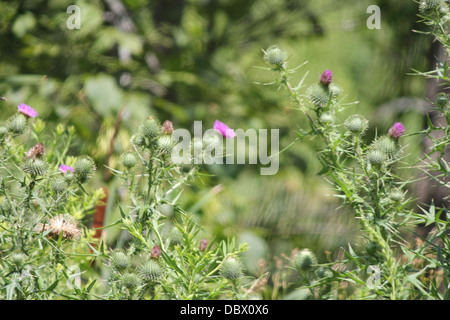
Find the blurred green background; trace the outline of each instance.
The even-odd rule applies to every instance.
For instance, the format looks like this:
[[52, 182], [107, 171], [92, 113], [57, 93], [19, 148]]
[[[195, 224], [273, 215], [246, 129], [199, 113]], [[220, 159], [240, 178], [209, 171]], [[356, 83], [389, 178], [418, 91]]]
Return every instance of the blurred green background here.
[[[286, 93], [275, 86], [263, 86], [254, 83], [273, 81], [274, 74], [254, 67], [265, 67], [262, 50], [276, 43], [289, 53], [289, 67], [310, 61], [292, 76], [295, 84], [307, 70], [306, 84], [314, 84], [325, 69], [332, 69], [336, 83], [343, 88], [346, 102], [360, 101], [347, 112], [364, 114], [370, 121], [369, 140], [378, 132], [386, 132], [394, 121], [403, 121], [410, 132], [421, 129], [424, 116], [418, 111], [428, 90], [424, 78], [408, 75], [412, 69], [428, 70], [433, 57], [432, 39], [411, 31], [426, 28], [417, 22], [417, 4], [412, 1], [256, 0], [108, 0], [102, 1], [27, 0], [23, 1], [0, 1], [0, 95], [8, 100], [0, 102], [1, 120], [16, 112], [18, 103], [24, 102], [36, 109], [50, 130], [60, 123], [75, 126], [78, 136], [70, 155], [88, 154], [95, 158], [98, 168], [95, 187], [107, 186], [110, 196], [106, 219], [112, 221], [117, 210], [113, 203], [120, 198], [120, 183], [106, 173], [104, 165], [115, 166], [121, 153], [130, 149], [129, 139], [142, 119], [150, 115], [173, 122], [175, 128], [192, 129], [194, 120], [203, 121], [204, 130], [218, 118], [233, 128], [280, 129], [280, 148], [286, 147], [296, 137], [295, 130], [309, 127], [303, 115], [294, 109]], [[317, 175], [321, 168], [314, 155], [322, 146], [315, 140], [305, 140], [280, 155], [280, 171], [274, 176], [261, 176], [258, 165], [222, 165], [204, 166], [205, 176], [186, 189], [181, 199], [181, 206], [196, 215], [209, 234], [220, 239], [234, 235], [251, 246], [246, 256], [246, 268], [251, 273], [255, 271], [258, 259], [291, 254], [292, 249], [308, 247], [316, 253], [320, 262], [325, 262], [326, 250], [335, 253], [349, 242], [359, 242], [358, 225], [349, 212], [340, 207], [326, 181]], [[367, 7], [374, 4], [381, 8], [381, 29], [367, 29], [366, 22], [368, 18]], [[81, 28], [70, 30], [65, 23], [72, 14], [65, 12], [72, 3], [80, 7]], [[409, 159], [417, 159], [421, 147], [416, 138], [407, 138]], [[109, 232], [108, 241], [113, 242], [115, 232]]]

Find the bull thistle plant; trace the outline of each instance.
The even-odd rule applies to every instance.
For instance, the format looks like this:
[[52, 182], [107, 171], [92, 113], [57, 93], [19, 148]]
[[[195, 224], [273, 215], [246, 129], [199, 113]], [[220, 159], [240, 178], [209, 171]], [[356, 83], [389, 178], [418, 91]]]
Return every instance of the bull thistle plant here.
[[[123, 231], [118, 245], [112, 249], [94, 237], [95, 230], [88, 228], [89, 216], [105, 195], [103, 189], [91, 191], [89, 185], [97, 169], [94, 160], [88, 156], [68, 156], [75, 129], [59, 125], [52, 136], [46, 135], [44, 123], [33, 108], [25, 104], [19, 104], [17, 113], [0, 125], [0, 299], [241, 299], [245, 299], [251, 292], [245, 288], [253, 283], [246, 280], [239, 259], [239, 254], [246, 249], [246, 244], [237, 244], [233, 239], [216, 243], [213, 236], [200, 237], [201, 228], [193, 217], [176, 204], [183, 187], [198, 174], [198, 167], [187, 168], [172, 164], [171, 153], [174, 143], [171, 137], [173, 126], [169, 120], [162, 124], [151, 116], [143, 122], [131, 140], [132, 149], [122, 154], [119, 168], [109, 168], [122, 182], [127, 191], [124, 202], [117, 204], [122, 218], [103, 229], [120, 227]], [[100, 277], [97, 268], [104, 268], [106, 276]]]
[[[431, 138], [433, 145], [423, 158], [411, 167], [421, 170], [449, 191], [450, 187], [448, 182], [450, 165], [444, 157], [450, 143], [449, 126], [437, 127], [429, 120], [427, 129], [416, 133], [408, 133], [408, 129], [400, 122], [394, 122], [388, 132], [378, 132], [378, 136], [372, 141], [367, 141], [365, 134], [370, 125], [369, 121], [359, 114], [354, 114], [345, 119], [341, 119], [342, 112], [353, 104], [344, 104], [341, 95], [343, 90], [336, 84], [331, 70], [325, 70], [316, 83], [309, 86], [305, 85], [306, 74], [295, 88], [291, 83], [291, 75], [304, 65], [289, 70], [287, 60], [288, 54], [276, 45], [263, 51], [265, 62], [271, 66], [265, 69], [277, 74], [276, 81], [268, 84], [277, 84], [286, 90], [297, 108], [309, 121], [310, 131], [297, 132], [299, 142], [308, 136], [322, 140], [323, 148], [316, 154], [323, 168], [320, 172], [329, 181], [342, 204], [348, 206], [359, 221], [364, 241], [361, 250], [356, 250], [350, 244], [341, 260], [319, 263], [311, 251], [305, 248], [294, 255], [291, 268], [301, 275], [300, 288], [308, 289], [312, 299], [450, 299], [450, 241], [448, 237], [450, 213], [446, 207], [437, 208], [434, 204], [416, 204], [408, 193], [408, 188], [414, 181], [403, 180], [399, 174], [407, 147], [401, 141], [405, 134]], [[448, 52], [450, 47], [448, 4], [444, 1], [428, 0], [420, 2], [420, 18], [432, 28], [432, 33]], [[445, 88], [450, 84], [447, 62], [440, 62], [435, 70], [417, 74], [440, 80]], [[450, 123], [450, 111], [447, 93], [439, 93], [432, 103], [436, 111]], [[414, 233], [418, 225], [433, 226], [432, 230], [425, 238]], [[411, 238], [415, 238], [416, 244], [410, 242]], [[439, 131], [438, 139], [433, 133]]]

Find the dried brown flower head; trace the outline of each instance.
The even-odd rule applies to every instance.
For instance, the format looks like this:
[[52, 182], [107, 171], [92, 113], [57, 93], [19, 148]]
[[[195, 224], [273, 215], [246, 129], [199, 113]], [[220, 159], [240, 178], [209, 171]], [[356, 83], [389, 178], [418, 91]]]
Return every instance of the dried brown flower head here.
[[39, 143], [34, 146], [27, 152], [25, 154], [28, 158], [33, 159], [39, 158], [43, 155], [45, 154], [45, 147], [43, 143]]
[[62, 237], [65, 239], [73, 239], [81, 237], [81, 231], [76, 220], [71, 216], [67, 214], [61, 214], [53, 217], [47, 223], [38, 225], [38, 231], [45, 232], [49, 231], [48, 237], [53, 238], [58, 238], [62, 232]]

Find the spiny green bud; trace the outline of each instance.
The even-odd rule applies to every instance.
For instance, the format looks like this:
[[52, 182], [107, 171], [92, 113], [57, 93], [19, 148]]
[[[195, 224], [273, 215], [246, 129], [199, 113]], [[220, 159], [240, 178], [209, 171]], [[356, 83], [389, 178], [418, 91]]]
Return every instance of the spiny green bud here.
[[20, 270], [23, 266], [27, 260], [27, 256], [25, 254], [21, 253], [13, 253], [10, 258], [12, 263], [12, 264]]
[[127, 152], [123, 154], [122, 153], [120, 160], [123, 166], [124, 166], [128, 169], [130, 169], [136, 166], [137, 162], [137, 159], [133, 152]]
[[307, 93], [306, 93], [309, 100], [318, 108], [322, 108], [326, 106], [329, 102], [330, 100], [331, 94], [328, 88], [328, 87], [318, 84], [314, 84], [307, 89]]
[[319, 278], [327, 278], [332, 276], [333, 275], [331, 271], [328, 268], [324, 267], [319, 267], [316, 272], [316, 273]]
[[325, 112], [321, 114], [319, 119], [320, 123], [325, 124], [330, 124], [334, 123], [335, 119], [333, 115], [332, 114], [328, 112]]
[[91, 178], [95, 172], [96, 168], [94, 160], [88, 156], [86, 156], [77, 159], [74, 165], [74, 174], [80, 183], [84, 183], [85, 182]]
[[224, 278], [231, 280], [236, 280], [242, 277], [242, 267], [240, 263], [240, 262], [233, 258], [227, 258], [223, 263], [221, 267], [221, 273]]
[[158, 205], [156, 208], [160, 213], [168, 218], [170, 218], [174, 216], [174, 209], [173, 205], [166, 203], [165, 203]]
[[133, 273], [126, 273], [122, 275], [121, 280], [122, 285], [129, 289], [133, 289], [141, 285], [141, 281], [138, 275], [137, 275]]
[[143, 264], [138, 267], [138, 270], [139, 274], [144, 281], [149, 282], [155, 282], [161, 279], [162, 275], [162, 270], [157, 260], [152, 259], [145, 261]]
[[8, 130], [6, 127], [2, 126], [0, 126], [0, 137], [1, 137], [7, 134]]
[[393, 159], [396, 158], [399, 152], [399, 147], [395, 140], [393, 139], [389, 136], [381, 136], [372, 143], [372, 148], [377, 149], [381, 151], [386, 154], [389, 159]]
[[362, 115], [357, 114], [353, 115], [352, 115], [345, 120], [344, 125], [348, 131], [349, 131], [354, 134], [363, 134], [368, 127], [368, 122]]
[[333, 83], [331, 83], [330, 85], [329, 83], [328, 89], [331, 94], [332, 97], [335, 98], [339, 97], [340, 96], [342, 92], [342, 88], [339, 86]]
[[167, 135], [163, 135], [158, 138], [157, 143], [158, 147], [158, 151], [165, 155], [167, 155], [171, 153], [174, 146], [174, 142], [171, 137], [172, 136]]
[[24, 133], [25, 133], [27, 126], [27, 120], [25, 116], [21, 114], [18, 114], [12, 118], [8, 121], [7, 126], [8, 131], [12, 133], [14, 135], [20, 135]]
[[143, 122], [139, 129], [139, 131], [144, 137], [149, 139], [153, 139], [158, 136], [162, 134], [162, 128], [158, 120], [153, 117], [149, 117]]
[[266, 50], [264, 51], [263, 49], [264, 55], [264, 60], [269, 64], [271, 64], [279, 67], [283, 67], [287, 59], [287, 55], [285, 51], [281, 50], [278, 46], [275, 45], [270, 47]]
[[434, 103], [441, 109], [445, 109], [447, 107], [448, 103], [448, 97], [446, 93], [445, 93], [442, 92], [437, 95], [436, 95]]
[[169, 233], [168, 237], [169, 239], [171, 244], [180, 245], [183, 243], [182, 235], [178, 229], [179, 228], [173, 227]]
[[111, 254], [110, 259], [110, 266], [116, 271], [120, 272], [126, 269], [130, 264], [130, 260], [128, 256], [124, 253], [120, 251], [116, 251]]
[[42, 176], [46, 173], [48, 168], [48, 164], [45, 160], [37, 158], [36, 159], [32, 159], [26, 158], [28, 159], [25, 159], [22, 165], [22, 170], [27, 173], [34, 177], [38, 176]]
[[389, 196], [393, 201], [398, 202], [402, 201], [404, 196], [404, 193], [400, 190], [395, 188], [391, 190]]
[[386, 154], [382, 151], [378, 149], [372, 148], [367, 153], [367, 160], [373, 165], [381, 165], [387, 158]]
[[307, 270], [311, 269], [313, 265], [317, 263], [317, 260], [314, 254], [308, 249], [302, 249], [302, 250], [298, 252], [294, 258], [294, 265], [297, 270], [307, 271]]
[[419, 12], [423, 15], [427, 16], [431, 18], [439, 18], [445, 15], [449, 12], [448, 6], [445, 1], [441, 0], [424, 0], [420, 3], [419, 8]]
[[139, 147], [144, 147], [145, 145], [145, 137], [141, 134], [137, 134], [132, 137], [131, 142], [135, 145]]
[[64, 177], [65, 181], [70, 183], [75, 177], [74, 173], [73, 172], [69, 170], [68, 172], [67, 170], [67, 172], [63, 174], [63, 179]]
[[64, 192], [67, 188], [68, 186], [67, 182], [63, 177], [59, 177], [52, 180], [51, 185], [52, 188], [55, 192], [60, 193]]

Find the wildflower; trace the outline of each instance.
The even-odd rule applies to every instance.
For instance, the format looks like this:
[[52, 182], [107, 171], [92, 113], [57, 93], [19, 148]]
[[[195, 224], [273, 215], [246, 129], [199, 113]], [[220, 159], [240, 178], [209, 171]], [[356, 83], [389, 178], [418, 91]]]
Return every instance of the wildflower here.
[[388, 134], [395, 139], [397, 139], [403, 135], [405, 130], [405, 128], [402, 123], [398, 122], [397, 122], [389, 129]]
[[225, 124], [218, 120], [216, 120], [214, 124], [214, 129], [220, 133], [226, 138], [233, 138], [237, 135], [236, 134], [233, 129], [230, 128]]
[[39, 143], [34, 146], [27, 152], [25, 154], [28, 158], [33, 159], [40, 158], [45, 152], [45, 147], [43, 143]]
[[272, 64], [279, 67], [283, 67], [286, 61], [287, 57], [287, 56], [286, 52], [282, 50], [277, 46], [273, 46], [269, 47], [265, 52], [263, 49], [264, 55], [264, 59], [267, 63]]
[[320, 83], [326, 86], [328, 86], [333, 80], [333, 78], [332, 71], [327, 69], [327, 70], [323, 72], [319, 79]]
[[242, 267], [240, 263], [236, 259], [232, 258], [227, 258], [223, 263], [221, 267], [221, 274], [227, 279], [232, 280], [236, 280], [242, 277]]
[[153, 282], [157, 281], [161, 278], [162, 274], [162, 270], [159, 264], [156, 260], [151, 259], [146, 261], [143, 264], [138, 267], [138, 272], [142, 279], [148, 282]]
[[23, 103], [22, 103], [18, 105], [18, 111], [28, 117], [32, 117], [33, 118], [38, 116], [38, 114], [36, 110], [35, 110], [31, 107]]
[[150, 255], [151, 254], [152, 259], [159, 259], [159, 258], [161, 255], [161, 250], [160, 246], [156, 245], [152, 248]]
[[199, 249], [202, 253], [203, 252], [207, 249], [208, 243], [207, 239], [203, 238], [203, 240], [202, 238], [199, 244]]
[[59, 168], [62, 173], [68, 173], [66, 172], [71, 171], [72, 173], [74, 172], [74, 168], [65, 164], [61, 164]]
[[171, 121], [167, 120], [163, 123], [162, 128], [162, 133], [165, 134], [169, 134], [169, 135], [173, 133], [173, 125]]
[[312, 266], [317, 263], [317, 260], [314, 254], [308, 249], [304, 249], [299, 252], [298, 252], [294, 258], [294, 264], [297, 269], [305, 271], [311, 269]]
[[128, 256], [124, 253], [120, 251], [116, 251], [111, 254], [109, 262], [112, 269], [119, 272], [124, 270], [130, 265], [130, 261]]
[[67, 214], [60, 214], [51, 218], [48, 223], [44, 224], [39, 224], [38, 227], [41, 232], [48, 232], [48, 236], [51, 238], [58, 238], [62, 234], [63, 239], [73, 239], [81, 237], [81, 231], [78, 225], [76, 220], [71, 216]]

